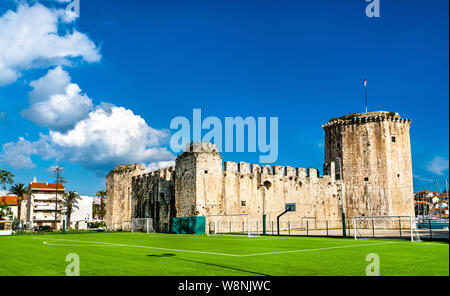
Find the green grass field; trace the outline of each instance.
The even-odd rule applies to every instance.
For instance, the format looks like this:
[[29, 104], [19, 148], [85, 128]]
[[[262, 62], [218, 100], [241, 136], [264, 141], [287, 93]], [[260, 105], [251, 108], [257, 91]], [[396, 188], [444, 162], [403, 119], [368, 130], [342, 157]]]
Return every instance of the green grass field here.
[[358, 240], [333, 238], [217, 236], [128, 233], [113, 233], [59, 234], [0, 237], [0, 275], [33, 275], [64, 276], [67, 264], [65, 260], [68, 253], [78, 253], [80, 260], [80, 275], [126, 275], [184, 276], [191, 275], [222, 276], [237, 275], [284, 275], [333, 276], [337, 275], [356, 276], [364, 276], [366, 267], [370, 263], [365, 260], [368, 253], [376, 253], [380, 259], [380, 275], [436, 275], [449, 276], [449, 244], [442, 242], [419, 242], [376, 240]]

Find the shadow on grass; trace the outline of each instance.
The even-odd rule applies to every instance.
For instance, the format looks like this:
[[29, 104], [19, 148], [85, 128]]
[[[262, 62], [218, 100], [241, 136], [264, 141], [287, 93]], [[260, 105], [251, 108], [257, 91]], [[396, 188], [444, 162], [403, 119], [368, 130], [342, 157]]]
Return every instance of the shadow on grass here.
[[237, 271], [248, 273], [255, 275], [270, 276], [270, 275], [262, 273], [255, 272], [247, 270], [231, 267], [223, 265], [206, 262], [199, 261], [195, 260], [177, 257], [176, 256], [175, 254], [163, 254], [159, 255], [146, 255], [149, 257], [170, 258], [170, 257], [178, 260], [190, 262], [200, 264], [228, 269], [232, 270]]

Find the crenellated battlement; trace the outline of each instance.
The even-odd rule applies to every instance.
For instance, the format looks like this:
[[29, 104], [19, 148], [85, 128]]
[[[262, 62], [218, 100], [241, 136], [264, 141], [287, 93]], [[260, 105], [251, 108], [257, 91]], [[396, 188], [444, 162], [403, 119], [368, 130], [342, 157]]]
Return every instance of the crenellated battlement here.
[[[302, 179], [310, 178], [314, 179], [321, 178], [319, 170], [315, 168], [305, 168], [301, 167], [295, 168], [290, 166], [268, 165], [263, 165], [262, 167], [256, 164], [251, 164], [243, 162], [224, 161], [223, 172], [228, 173], [251, 174], [261, 174], [271, 176], [286, 177], [296, 177]], [[334, 181], [335, 177], [335, 162], [324, 164], [324, 176], [330, 176]]]
[[383, 111], [374, 112], [355, 114], [351, 114], [343, 116], [339, 118], [333, 118], [327, 123], [321, 126], [323, 129], [327, 129], [343, 125], [361, 124], [365, 123], [374, 122], [390, 121], [395, 122], [406, 124], [410, 126], [412, 120], [408, 119], [402, 119], [399, 114], [399, 113]]
[[317, 169], [313, 168], [308, 168], [307, 171], [307, 178], [315, 179], [320, 177], [319, 172]]
[[251, 164], [244, 162], [225, 161], [223, 167], [224, 176], [240, 175], [242, 178], [246, 175], [252, 179], [252, 175], [262, 175], [264, 179], [277, 177], [282, 179], [287, 176], [286, 180], [292, 180], [293, 177], [296, 180], [313, 180], [321, 179], [325, 177], [329, 177], [329, 181], [335, 182], [335, 163], [332, 162], [324, 164], [324, 175], [320, 176], [319, 170], [315, 168], [307, 168], [299, 167], [295, 168], [290, 166], [268, 165], [260, 166], [256, 164]]
[[236, 162], [230, 161], [225, 161], [224, 164], [224, 171], [227, 172], [238, 172], [238, 164]]
[[174, 177], [174, 175], [176, 168], [175, 166], [171, 166], [169, 167], [163, 168], [153, 171], [148, 172], [144, 172], [141, 174], [135, 175], [131, 177], [132, 182], [140, 182], [148, 180], [152, 178], [160, 178], [166, 180], [172, 180]]
[[214, 153], [218, 153], [218, 151], [217, 147], [213, 143], [205, 142], [192, 142], [186, 146], [185, 151], [186, 152], [195, 152]]

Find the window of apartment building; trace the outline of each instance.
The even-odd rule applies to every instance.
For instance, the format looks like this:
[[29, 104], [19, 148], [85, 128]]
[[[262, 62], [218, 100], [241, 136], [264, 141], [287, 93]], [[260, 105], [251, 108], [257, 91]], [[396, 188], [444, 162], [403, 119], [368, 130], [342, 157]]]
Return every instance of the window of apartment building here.
[[244, 207], [246, 206], [246, 201], [241, 201], [241, 206]]

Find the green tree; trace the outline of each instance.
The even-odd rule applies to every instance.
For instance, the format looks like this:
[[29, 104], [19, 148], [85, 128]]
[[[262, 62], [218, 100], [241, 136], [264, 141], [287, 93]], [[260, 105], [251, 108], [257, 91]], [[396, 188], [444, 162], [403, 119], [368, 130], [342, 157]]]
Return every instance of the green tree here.
[[14, 175], [13, 174], [9, 172], [4, 170], [0, 170], [0, 188], [5, 189], [7, 184], [11, 184], [13, 183], [13, 179]]
[[104, 190], [99, 190], [98, 192], [97, 190], [96, 196], [100, 198], [100, 204], [99, 215], [101, 220], [103, 220], [106, 213], [106, 203], [105, 205], [106, 191]]
[[8, 205], [7, 206], [5, 198], [1, 198], [3, 199], [0, 199], [0, 219], [3, 218], [7, 217], [12, 215], [12, 211], [10, 211]]
[[93, 219], [96, 215], [97, 216], [99, 217], [100, 213], [100, 205], [95, 203], [94, 201], [92, 205]]
[[63, 194], [65, 209], [65, 213], [67, 217], [67, 229], [69, 229], [71, 224], [70, 225], [71, 215], [74, 209], [78, 209], [78, 200], [81, 199], [78, 194], [78, 193], [73, 191], [69, 191], [69, 192]]
[[21, 219], [21, 206], [24, 196], [27, 192], [27, 188], [24, 186], [25, 185], [20, 183], [12, 186], [9, 193], [14, 195], [17, 196], [18, 215], [19, 222]]

